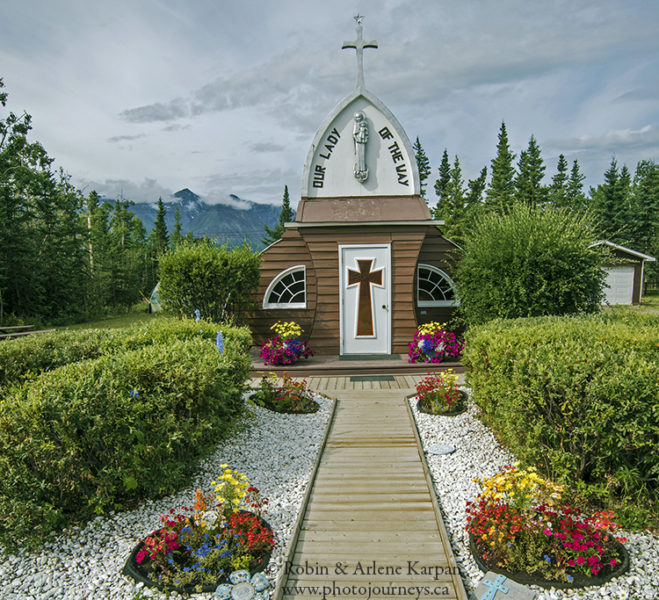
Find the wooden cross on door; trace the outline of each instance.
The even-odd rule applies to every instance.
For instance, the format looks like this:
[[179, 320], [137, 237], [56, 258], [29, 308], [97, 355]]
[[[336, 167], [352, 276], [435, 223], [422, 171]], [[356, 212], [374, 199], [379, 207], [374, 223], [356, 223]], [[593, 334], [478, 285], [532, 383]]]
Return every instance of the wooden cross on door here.
[[372, 303], [372, 295], [371, 284], [383, 286], [383, 268], [372, 272], [373, 259], [357, 260], [359, 270], [348, 269], [348, 287], [359, 284], [358, 299], [357, 326], [357, 337], [374, 335], [374, 329]]

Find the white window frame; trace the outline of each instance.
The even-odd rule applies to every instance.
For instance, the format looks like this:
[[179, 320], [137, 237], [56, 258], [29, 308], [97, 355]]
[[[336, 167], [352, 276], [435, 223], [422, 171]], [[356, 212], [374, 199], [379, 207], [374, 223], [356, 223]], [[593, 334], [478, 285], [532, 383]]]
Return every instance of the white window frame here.
[[[281, 309], [302, 309], [306, 308], [306, 300], [307, 296], [306, 287], [306, 269], [305, 265], [295, 265], [282, 271], [275, 276], [268, 286], [265, 292], [262, 305], [264, 310]], [[268, 299], [275, 286], [283, 279], [287, 276], [298, 271], [302, 271], [303, 275], [304, 293], [305, 302], [280, 303], [272, 303], [268, 302]]]
[[[427, 264], [418, 264], [417, 268], [416, 291], [417, 307], [450, 307], [459, 306], [460, 302], [457, 298], [457, 291], [454, 282], [449, 275], [437, 267]], [[452, 300], [435, 300], [431, 301], [427, 300], [419, 300], [420, 290], [419, 283], [420, 269], [425, 269], [436, 273], [446, 280], [453, 291], [454, 299]]]

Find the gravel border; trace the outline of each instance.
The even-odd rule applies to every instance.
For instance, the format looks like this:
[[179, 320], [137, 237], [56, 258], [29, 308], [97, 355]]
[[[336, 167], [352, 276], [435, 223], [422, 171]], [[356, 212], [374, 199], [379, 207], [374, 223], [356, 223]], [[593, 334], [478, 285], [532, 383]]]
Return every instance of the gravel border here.
[[[498, 444], [491, 430], [476, 417], [480, 409], [471, 402], [471, 392], [469, 388], [461, 387], [470, 395], [468, 412], [452, 417], [434, 416], [421, 413], [416, 409], [416, 396], [408, 399], [414, 416], [439, 503], [465, 587], [471, 596], [484, 574], [479, 569], [471, 556], [466, 528], [466, 501], [474, 499], [480, 491], [478, 484], [472, 479], [494, 476], [506, 465], [516, 461], [514, 455]], [[621, 532], [629, 540], [624, 544], [630, 555], [630, 570], [624, 575], [609, 582], [603, 586], [571, 590], [545, 589], [535, 586], [530, 586], [538, 595], [538, 600], [561, 600], [571, 598], [594, 600], [604, 598], [624, 600], [653, 600], [659, 597], [659, 537], [647, 532]], [[455, 445], [457, 451], [448, 455], [428, 455], [427, 448], [438, 443]]]
[[[284, 553], [296, 522], [315, 461], [332, 411], [333, 401], [314, 393], [314, 399], [321, 405], [317, 413], [301, 415], [280, 414], [252, 405], [238, 423], [243, 429], [231, 437], [220, 442], [213, 454], [199, 463], [190, 487], [158, 500], [147, 500], [134, 510], [98, 517], [81, 528], [75, 527], [59, 534], [40, 551], [35, 553], [20, 552], [0, 562], [0, 599], [5, 600], [88, 599], [101, 600], [133, 600], [137, 598], [165, 599], [166, 595], [122, 575], [121, 571], [130, 552], [138, 540], [157, 528], [159, 515], [170, 509], [191, 504], [196, 488], [210, 492], [210, 483], [221, 472], [219, 465], [224, 463], [246, 474], [251, 484], [255, 485], [269, 502], [266, 518], [276, 535], [276, 544], [266, 573], [274, 587], [284, 559]], [[212, 594], [194, 594], [193, 599], [206, 600], [212, 599]], [[168, 598], [182, 598], [174, 591]]]

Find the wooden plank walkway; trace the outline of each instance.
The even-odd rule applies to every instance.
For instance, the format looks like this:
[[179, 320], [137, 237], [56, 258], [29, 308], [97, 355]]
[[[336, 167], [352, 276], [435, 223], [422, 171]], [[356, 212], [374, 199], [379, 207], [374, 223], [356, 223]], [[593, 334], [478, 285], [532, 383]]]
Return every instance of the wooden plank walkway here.
[[[376, 600], [392, 598], [450, 598], [463, 600], [467, 598], [432, 489], [430, 479], [405, 397], [413, 392], [414, 377], [397, 376], [393, 382], [350, 382], [348, 378], [309, 378], [309, 386], [337, 398], [337, 408], [301, 525], [296, 544], [289, 558], [286, 580], [277, 589], [276, 600], [317, 600], [335, 598], [345, 600]], [[352, 386], [359, 383], [372, 383], [370, 391]], [[378, 387], [382, 383], [397, 384], [392, 388]]]

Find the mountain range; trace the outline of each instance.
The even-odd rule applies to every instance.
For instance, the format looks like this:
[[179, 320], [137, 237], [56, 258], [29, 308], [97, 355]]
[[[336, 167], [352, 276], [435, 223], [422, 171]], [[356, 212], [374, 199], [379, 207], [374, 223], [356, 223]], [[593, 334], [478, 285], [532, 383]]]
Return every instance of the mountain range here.
[[[208, 236], [217, 239], [221, 243], [227, 242], [230, 247], [242, 244], [245, 239], [256, 249], [261, 249], [265, 246], [261, 241], [265, 234], [264, 225], [273, 228], [278, 221], [282, 206], [257, 203], [242, 199], [234, 194], [230, 194], [224, 203], [212, 204], [207, 203], [198, 195], [185, 187], [162, 202], [166, 210], [165, 220], [170, 237], [174, 229], [176, 208], [178, 208], [181, 224], [181, 231], [184, 236], [190, 231], [196, 237]], [[153, 227], [159, 205], [155, 203], [135, 203], [130, 209], [142, 222], [148, 233]]]

